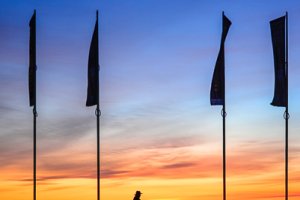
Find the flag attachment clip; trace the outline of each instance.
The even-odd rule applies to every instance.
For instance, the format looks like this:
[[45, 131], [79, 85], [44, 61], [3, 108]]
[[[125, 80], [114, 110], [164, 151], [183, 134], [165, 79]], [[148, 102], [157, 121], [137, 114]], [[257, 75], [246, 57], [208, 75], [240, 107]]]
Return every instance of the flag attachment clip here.
[[290, 117], [290, 115], [286, 110], [283, 115], [284, 120], [285, 119], [289, 119]]
[[95, 115], [97, 116], [101, 116], [101, 110], [97, 108], [95, 110]]
[[223, 107], [221, 111], [221, 116], [224, 117], [228, 116], [227, 115], [226, 111], [225, 111]]
[[38, 117], [38, 114], [36, 108], [34, 106], [33, 111], [33, 115], [36, 117]]

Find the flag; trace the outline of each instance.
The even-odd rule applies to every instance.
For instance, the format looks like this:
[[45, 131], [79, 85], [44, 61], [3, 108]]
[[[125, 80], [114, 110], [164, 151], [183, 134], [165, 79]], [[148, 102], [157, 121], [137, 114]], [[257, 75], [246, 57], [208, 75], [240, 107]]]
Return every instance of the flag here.
[[86, 106], [91, 106], [98, 105], [99, 103], [99, 63], [98, 44], [98, 17], [97, 17], [95, 26], [93, 34], [89, 52], [88, 69], [88, 84], [87, 95]]
[[30, 32], [29, 51], [29, 98], [30, 106], [35, 106], [36, 104], [36, 61], [36, 13], [34, 10], [34, 13], [31, 18], [30, 21], [29, 25], [30, 27]]
[[231, 25], [231, 21], [223, 14], [223, 29], [222, 33], [220, 49], [219, 52], [215, 66], [213, 77], [211, 85], [210, 97], [210, 101], [211, 105], [224, 105], [225, 101], [225, 74], [224, 70], [225, 66], [224, 51], [224, 45], [227, 34]]
[[285, 16], [281, 17], [271, 21], [270, 22], [272, 40], [273, 50], [274, 63], [275, 75], [275, 85], [273, 101], [272, 100], [271, 105], [281, 107], [286, 107], [287, 103], [287, 92], [286, 77], [285, 56], [285, 50], [286, 52], [285, 45]]

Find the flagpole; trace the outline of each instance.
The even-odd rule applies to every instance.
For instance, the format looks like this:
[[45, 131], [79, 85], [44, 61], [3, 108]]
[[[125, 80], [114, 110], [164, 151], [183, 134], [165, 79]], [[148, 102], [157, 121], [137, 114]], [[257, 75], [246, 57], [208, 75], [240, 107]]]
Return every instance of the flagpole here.
[[286, 80], [285, 78], [286, 84], [286, 108], [284, 116], [285, 118], [285, 156], [285, 199], [288, 200], [288, 121], [289, 117], [288, 104], [288, 12], [286, 12], [286, 36], [285, 40], [286, 40], [285, 44], [286, 52], [285, 58], [286, 76]]
[[[97, 103], [96, 113], [97, 119], [97, 200], [100, 200], [100, 118], [101, 112], [99, 106], [99, 70], [100, 68], [98, 64], [98, 73], [97, 92], [98, 90]], [[96, 18], [98, 24], [98, 9], [96, 12]], [[98, 29], [98, 25], [97, 23], [97, 27]], [[98, 34], [98, 31], [97, 32]]]
[[33, 110], [33, 185], [34, 183], [33, 191], [34, 195], [33, 193], [34, 200], [36, 200], [36, 120], [37, 116], [36, 105], [35, 103]]
[[223, 200], [226, 200], [226, 136], [225, 132], [226, 128], [226, 118], [225, 101], [225, 97], [224, 99], [224, 104], [222, 109], [223, 125]]
[[[36, 160], [37, 156], [36, 149], [36, 121], [37, 117], [36, 100], [36, 75], [34, 75], [34, 97], [33, 114], [33, 199], [36, 200]], [[36, 61], [34, 61], [35, 64], [35, 72], [37, 70], [36, 64]], [[34, 16], [36, 16], [36, 11], [34, 8]], [[34, 45], [36, 45], [36, 41], [34, 41]], [[36, 37], [36, 33], [35, 31], [35, 36], [33, 37]], [[36, 28], [34, 29], [36, 32]], [[33, 52], [36, 53], [36, 52], [37, 51]], [[36, 26], [36, 24], [34, 25]]]
[[100, 200], [100, 117], [101, 113], [99, 108], [99, 104], [98, 102], [96, 110], [97, 122], [97, 200]]
[[[223, 126], [223, 200], [226, 200], [226, 108], [225, 93], [226, 95], [225, 88], [226, 90], [225, 83], [226, 83], [225, 78], [225, 63], [224, 66], [224, 78], [223, 76], [224, 82], [224, 89], [223, 87], [224, 95], [224, 101], [222, 110]], [[223, 17], [224, 15], [224, 10], [222, 13]], [[225, 62], [225, 55], [224, 57], [224, 64]]]
[[[225, 64], [224, 67], [224, 102], [222, 110], [223, 126], [223, 200], [226, 200], [226, 112], [225, 89]], [[225, 56], [224, 58], [224, 64], [225, 62]], [[224, 12], [223, 13], [224, 15]]]
[[97, 200], [100, 200], [100, 118], [101, 112], [99, 108], [99, 104], [98, 102], [96, 109], [97, 123]]

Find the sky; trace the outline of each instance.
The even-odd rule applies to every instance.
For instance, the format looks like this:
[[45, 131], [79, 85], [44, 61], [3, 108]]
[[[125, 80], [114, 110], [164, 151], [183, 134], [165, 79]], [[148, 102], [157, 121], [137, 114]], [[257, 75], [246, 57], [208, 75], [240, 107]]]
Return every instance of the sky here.
[[300, 28], [300, 2], [295, 0], [158, 0], [50, 0], [1, 0], [0, 5], [0, 186], [0, 200], [32, 200], [32, 110], [29, 106], [28, 87], [29, 43], [29, 21], [35, 8], [37, 12], [37, 172], [37, 198], [47, 200], [96, 199], [96, 126], [95, 107], [85, 107], [87, 88], [87, 71], [88, 53], [96, 17], [96, 10], [99, 9], [100, 97], [101, 120], [100, 124], [101, 200], [132, 199], [136, 190], [142, 191], [142, 200], [222, 200], [222, 120], [220, 106], [210, 106], [209, 95], [211, 81], [220, 43], [222, 27], [222, 10], [232, 22], [226, 41], [225, 50], [226, 65], [227, 149], [227, 194], [229, 200], [273, 200], [284, 199], [284, 108], [270, 106], [274, 91], [274, 69], [269, 21], [289, 12], [289, 108], [290, 112], [289, 129], [289, 166], [290, 200], [300, 199], [300, 137], [299, 133], [300, 108], [297, 103], [300, 99], [299, 58]]

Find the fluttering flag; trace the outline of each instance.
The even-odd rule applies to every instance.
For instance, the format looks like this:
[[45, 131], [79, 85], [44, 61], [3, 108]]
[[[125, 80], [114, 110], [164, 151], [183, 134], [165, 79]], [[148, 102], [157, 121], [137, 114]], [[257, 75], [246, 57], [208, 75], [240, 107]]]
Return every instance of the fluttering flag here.
[[210, 101], [211, 105], [224, 105], [225, 99], [225, 74], [224, 70], [225, 66], [224, 49], [224, 45], [227, 34], [231, 25], [231, 21], [223, 14], [222, 26], [223, 28], [221, 40], [221, 43], [219, 52], [215, 66], [213, 77], [211, 85], [210, 97]]
[[29, 27], [30, 25], [30, 32], [29, 51], [29, 100], [30, 106], [35, 106], [36, 104], [36, 61], [36, 13], [35, 11], [30, 20]]
[[273, 50], [274, 63], [275, 75], [275, 85], [273, 101], [272, 100], [271, 105], [281, 107], [286, 107], [287, 103], [287, 93], [286, 76], [285, 55], [286, 51], [285, 46], [285, 34], [286, 25], [285, 27], [286, 20], [286, 16], [281, 17], [271, 21], [270, 22], [272, 40]]
[[87, 95], [86, 106], [91, 106], [98, 105], [99, 103], [99, 65], [98, 40], [98, 19], [97, 17], [93, 34], [89, 52], [88, 69], [88, 84]]

